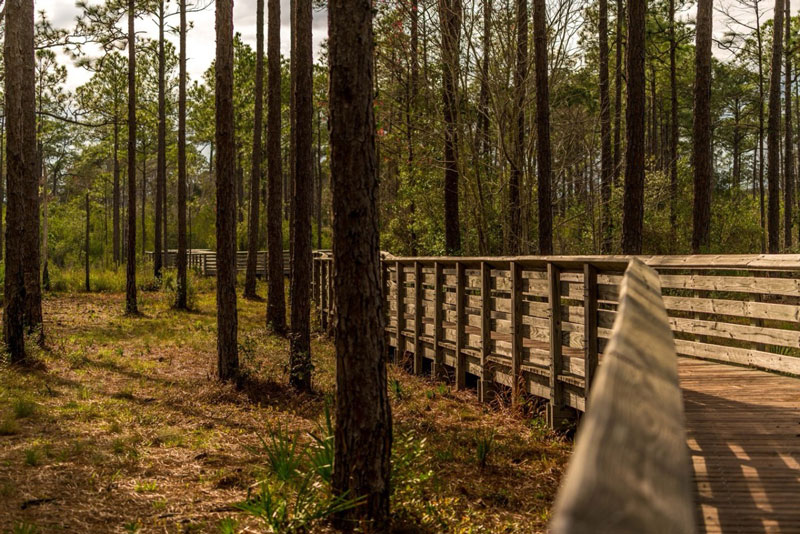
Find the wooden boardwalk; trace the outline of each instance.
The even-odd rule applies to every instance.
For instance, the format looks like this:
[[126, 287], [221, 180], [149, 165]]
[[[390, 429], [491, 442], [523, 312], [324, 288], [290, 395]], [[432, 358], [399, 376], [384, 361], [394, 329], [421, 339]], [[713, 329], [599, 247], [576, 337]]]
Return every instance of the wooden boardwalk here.
[[[800, 255], [648, 256], [639, 260], [623, 256], [462, 257], [411, 258], [383, 257], [384, 310], [389, 354], [412, 366], [414, 373], [452, 379], [459, 389], [476, 386], [480, 400], [491, 400], [491, 391], [502, 390], [514, 401], [523, 393], [546, 400], [549, 426], [560, 427], [577, 411], [586, 413], [577, 436], [574, 457], [561, 488], [551, 524], [553, 534], [742, 533], [800, 532]], [[333, 258], [322, 253], [314, 259], [314, 297], [323, 329], [335, 314], [332, 286]], [[665, 333], [671, 343], [655, 347], [655, 332]], [[612, 358], [614, 342], [621, 350]], [[597, 378], [604, 386], [591, 388]]]
[[695, 500], [697, 507], [698, 533], [800, 533], [800, 380], [752, 369], [705, 361], [679, 358], [679, 377], [684, 396], [684, 404], [687, 423], [687, 438], [694, 470]]

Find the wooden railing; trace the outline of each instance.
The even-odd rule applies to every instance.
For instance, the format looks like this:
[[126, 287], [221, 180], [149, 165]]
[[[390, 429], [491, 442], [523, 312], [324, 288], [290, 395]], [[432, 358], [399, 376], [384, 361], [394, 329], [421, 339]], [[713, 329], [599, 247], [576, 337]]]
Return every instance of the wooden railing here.
[[[215, 276], [217, 267], [216, 251], [205, 249], [193, 249], [187, 253], [187, 260], [188, 266], [203, 276]], [[260, 277], [266, 276], [267, 268], [267, 251], [257, 251], [256, 275]], [[168, 268], [176, 267], [177, 253], [175, 249], [162, 252], [162, 265]], [[247, 267], [248, 251], [237, 251], [236, 259], [238, 272], [245, 272]], [[290, 265], [289, 250], [283, 250], [283, 257], [284, 275], [288, 276], [290, 272]], [[153, 261], [154, 253], [151, 251], [146, 251], [145, 258], [149, 261]]]
[[683, 403], [678, 380], [676, 350], [666, 311], [661, 296], [659, 277], [655, 271], [634, 258], [620, 283], [618, 310], [603, 362], [588, 401], [590, 406], [578, 432], [574, 450], [558, 494], [550, 527], [551, 534], [584, 534], [607, 533], [623, 534], [662, 533], [691, 534], [695, 532], [694, 509], [691, 488], [691, 466], [687, 449]]
[[[397, 258], [385, 256], [382, 263], [387, 315], [386, 322], [390, 350], [398, 360], [410, 358], [415, 373], [452, 374], [459, 388], [475, 380], [480, 398], [486, 400], [496, 383], [511, 389], [513, 399], [523, 392], [550, 400], [549, 421], [555, 427], [563, 421], [567, 406], [584, 412], [586, 397], [599, 359], [607, 347], [617, 314], [620, 284], [631, 257], [621, 256], [446, 258]], [[640, 260], [658, 272], [669, 323], [678, 355], [714, 360], [800, 375], [800, 255], [702, 255], [698, 256], [641, 256]], [[321, 252], [314, 261], [314, 296], [322, 328], [327, 328], [334, 314], [331, 281], [333, 270], [331, 254]]]

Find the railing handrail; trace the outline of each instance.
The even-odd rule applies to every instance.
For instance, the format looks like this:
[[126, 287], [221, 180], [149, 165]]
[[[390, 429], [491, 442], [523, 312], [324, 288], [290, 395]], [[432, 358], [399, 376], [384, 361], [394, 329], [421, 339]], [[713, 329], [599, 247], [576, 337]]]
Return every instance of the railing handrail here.
[[662, 269], [725, 269], [771, 271], [800, 271], [800, 254], [700, 254], [694, 255], [557, 255], [537, 256], [533, 255], [513, 256], [423, 256], [417, 257], [391, 256], [391, 261], [406, 264], [416, 262], [427, 264], [439, 263], [446, 264], [477, 264], [481, 262], [487, 262], [500, 265], [515, 262], [522, 265], [544, 267], [548, 264], [553, 264], [563, 268], [579, 268], [588, 263], [603, 270], [625, 270], [629, 262], [634, 258], [653, 268]]
[[656, 272], [637, 259], [630, 262], [621, 284], [618, 311], [611, 338], [588, 398], [589, 408], [582, 422], [568, 469], [557, 498], [550, 530], [554, 534], [611, 533], [634, 534], [654, 532], [691, 534], [695, 532], [694, 511], [691, 488], [691, 469], [686, 442], [683, 403], [677, 375], [677, 357], [672, 333], [662, 299], [659, 278]]

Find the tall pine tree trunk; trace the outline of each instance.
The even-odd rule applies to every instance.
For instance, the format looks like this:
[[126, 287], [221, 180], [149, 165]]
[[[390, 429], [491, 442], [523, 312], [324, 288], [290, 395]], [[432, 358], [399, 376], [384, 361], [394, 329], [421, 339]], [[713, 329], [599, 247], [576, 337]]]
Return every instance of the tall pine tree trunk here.
[[622, 92], [623, 78], [622, 74], [623, 62], [623, 23], [625, 16], [623, 0], [616, 0], [616, 33], [615, 52], [616, 56], [615, 67], [615, 99], [614, 122], [614, 169], [612, 185], [616, 186], [619, 182], [619, 178], [621, 167], [621, 152], [622, 148], [621, 135], [622, 123], [621, 119], [622, 115]]
[[267, 219], [268, 272], [267, 277], [268, 283], [266, 321], [268, 327], [275, 333], [282, 334], [286, 333], [286, 315], [283, 264], [283, 234], [282, 230], [283, 216], [283, 179], [281, 145], [281, 76], [280, 53], [280, 0], [268, 0], [268, 72], [267, 139], [268, 189], [266, 214]]
[[711, 204], [711, 193], [713, 176], [711, 134], [711, 84], [712, 0], [699, 0], [697, 14], [694, 101], [693, 144], [694, 192], [692, 246], [693, 253], [706, 252], [710, 242]]
[[238, 322], [236, 296], [236, 223], [237, 215], [236, 192], [236, 165], [233, 94], [233, 0], [216, 0], [216, 57], [215, 80], [216, 125], [215, 142], [217, 148], [216, 167], [216, 189], [217, 199], [216, 222], [217, 252], [217, 328], [218, 374], [221, 381], [229, 380], [237, 377], [239, 364], [238, 359], [237, 330]]
[[550, 136], [547, 37], [546, 6], [545, 0], [534, 0], [534, 7], [533, 11], [536, 85], [537, 164], [538, 198], [539, 219], [538, 224], [539, 236], [539, 254], [548, 255], [553, 253], [552, 236], [552, 203], [551, 180], [551, 151]]
[[623, 207], [622, 249], [624, 254], [641, 254], [642, 247], [643, 213], [644, 209], [645, 115], [645, 25], [647, 6], [646, 0], [631, 0], [628, 4], [627, 28], [628, 32], [626, 64], [627, 87], [625, 177]]
[[669, 29], [670, 49], [670, 132], [669, 148], [670, 204], [669, 222], [670, 226], [670, 247], [673, 251], [677, 242], [677, 214], [678, 192], [678, 145], [679, 135], [678, 112], [677, 73], [676, 57], [677, 45], [675, 30], [675, 0], [670, 0], [669, 7], [670, 25]]
[[601, 146], [601, 253], [610, 254], [612, 247], [613, 230], [610, 204], [611, 198], [611, 185], [613, 178], [614, 168], [611, 140], [611, 125], [609, 87], [609, 58], [608, 35], [608, 0], [599, 0], [599, 61]]
[[779, 30], [783, 27], [784, 4], [782, 0], [775, 0], [773, 25], [777, 29], [773, 33], [773, 42], [771, 63], [768, 112], [767, 138], [768, 162], [767, 170], [768, 202], [767, 224], [768, 232], [768, 253], [778, 253], [780, 249], [780, 146], [781, 120], [781, 73], [783, 32]]
[[794, 167], [792, 109], [792, 72], [791, 55], [793, 51], [791, 44], [791, 5], [790, 0], [785, 0], [785, 49], [785, 140], [784, 165], [785, 171], [784, 184], [784, 244], [786, 248], [791, 248], [793, 239], [792, 229], [793, 221], [794, 188]]
[[293, 223], [294, 227], [292, 253], [290, 357], [289, 365], [291, 386], [301, 391], [311, 391], [310, 314], [310, 292], [312, 261], [311, 238], [311, 222], [313, 199], [313, 140], [312, 77], [313, 60], [312, 51], [312, 0], [294, 0], [296, 29], [295, 48], [297, 56], [295, 72], [296, 79], [295, 90], [294, 168]]
[[26, 295], [24, 263], [26, 259], [24, 253], [26, 242], [30, 240], [26, 225], [27, 192], [32, 184], [38, 184], [36, 173], [36, 143], [34, 51], [34, 0], [11, 0], [6, 5], [4, 46], [5, 80], [5, 113], [8, 118], [6, 152], [7, 176], [7, 195], [3, 324], [4, 339], [12, 363], [22, 363], [25, 359], [25, 305]]
[[448, 254], [458, 254], [461, 249], [461, 243], [459, 213], [459, 179], [458, 156], [458, 91], [460, 34], [462, 14], [461, 0], [439, 0], [439, 12], [442, 29], [442, 88], [445, 131], [444, 154], [444, 202], [445, 224], [445, 246]]
[[126, 286], [126, 314], [138, 314], [136, 278], [136, 87], [135, 70], [136, 66], [135, 49], [135, 0], [128, 0], [128, 144], [127, 157], [128, 203], [127, 216], [128, 220], [127, 229]]
[[155, 196], [154, 231], [154, 277], [161, 279], [161, 274], [163, 257], [166, 251], [162, 245], [164, 241], [162, 234], [163, 223], [162, 216], [166, 199], [164, 197], [166, 178], [166, 115], [165, 92], [165, 55], [164, 32], [165, 17], [164, 8], [164, 0], [159, 0], [158, 9], [159, 40], [158, 45], [158, 105], [157, 162]]
[[520, 190], [525, 167], [525, 129], [526, 123], [525, 112], [528, 59], [528, 7], [527, 0], [516, 0], [516, 62], [514, 74], [515, 106], [516, 117], [513, 161], [509, 181], [509, 248], [508, 253], [516, 255], [520, 253], [522, 240]]
[[178, 109], [178, 144], [177, 148], [178, 164], [178, 189], [177, 193], [178, 223], [178, 243], [176, 260], [177, 266], [177, 288], [175, 308], [183, 310], [188, 308], [187, 290], [188, 286], [187, 259], [187, 182], [186, 155], [186, 86], [187, 82], [186, 61], [186, 34], [187, 30], [186, 13], [186, 0], [179, 0], [180, 21], [179, 30], [179, 86]]
[[378, 193], [373, 106], [373, 62], [372, 3], [368, 0], [332, 0], [329, 4], [331, 148], [331, 179], [333, 198], [334, 301], [337, 314], [335, 342], [337, 358], [336, 428], [333, 485], [336, 495], [365, 496], [365, 504], [348, 511], [349, 519], [367, 521], [367, 532], [389, 532], [390, 472], [392, 425], [387, 390], [385, 351], [385, 313], [381, 287], [382, 275], [379, 252]]
[[249, 217], [248, 224], [248, 254], [244, 294], [245, 298], [256, 298], [256, 277], [260, 211], [260, 204], [259, 193], [261, 189], [262, 173], [262, 145], [263, 89], [264, 21], [264, 0], [257, 0], [256, 33], [257, 37], [256, 64], [254, 91], [254, 119], [251, 172]]

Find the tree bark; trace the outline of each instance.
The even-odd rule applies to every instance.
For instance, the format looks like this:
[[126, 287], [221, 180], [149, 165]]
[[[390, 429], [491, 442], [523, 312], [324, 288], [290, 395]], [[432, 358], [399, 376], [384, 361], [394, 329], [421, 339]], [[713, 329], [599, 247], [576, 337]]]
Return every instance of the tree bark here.
[[32, 184], [38, 184], [36, 173], [36, 145], [34, 47], [34, 0], [10, 0], [5, 7], [6, 15], [4, 50], [5, 76], [5, 111], [8, 118], [6, 152], [7, 176], [7, 196], [3, 325], [5, 342], [12, 364], [25, 362], [25, 306], [26, 296], [25, 273], [25, 242], [30, 240], [26, 223], [27, 195]]
[[439, 11], [442, 28], [442, 87], [445, 130], [444, 155], [444, 201], [445, 223], [445, 246], [448, 254], [458, 254], [461, 249], [461, 243], [459, 213], [459, 179], [458, 156], [458, 87], [460, 34], [462, 14], [462, 0], [439, 0]]
[[622, 121], [621, 123], [622, 109], [622, 89], [623, 79], [622, 75], [623, 57], [623, 23], [625, 16], [625, 11], [623, 0], [616, 0], [616, 34], [615, 51], [616, 55], [615, 76], [615, 99], [614, 122], [614, 168], [612, 186], [616, 186], [619, 182], [619, 178], [621, 167], [621, 152], [622, 148], [621, 137]]
[[508, 253], [515, 255], [521, 253], [521, 215], [520, 188], [525, 167], [525, 114], [528, 56], [528, 7], [527, 0], [516, 0], [516, 28], [517, 32], [516, 62], [514, 74], [515, 107], [516, 118], [514, 146], [514, 154], [509, 181], [509, 248]]
[[126, 314], [138, 314], [136, 278], [136, 87], [135, 70], [136, 66], [135, 49], [135, 0], [128, 0], [128, 148], [127, 155], [128, 205], [127, 214], [128, 222], [127, 235], [126, 282]]
[[87, 190], [85, 194], [85, 255], [85, 291], [90, 293], [90, 194], [87, 186]]
[[784, 184], [784, 244], [787, 249], [793, 246], [793, 235], [792, 231], [793, 221], [794, 189], [794, 173], [793, 136], [792, 111], [792, 72], [791, 55], [793, 51], [791, 45], [791, 0], [785, 0], [785, 15], [786, 21], [785, 30], [785, 135], [784, 170], [785, 168]]
[[216, 53], [215, 86], [216, 122], [215, 143], [217, 148], [216, 169], [216, 189], [217, 199], [216, 222], [217, 257], [217, 322], [218, 336], [217, 343], [219, 379], [225, 381], [235, 378], [238, 374], [237, 314], [236, 291], [236, 223], [237, 215], [236, 192], [236, 163], [233, 94], [233, 0], [216, 0]]
[[177, 287], [175, 307], [185, 311], [188, 307], [187, 292], [188, 288], [187, 257], [187, 182], [186, 155], [186, 86], [187, 82], [186, 61], [186, 35], [187, 31], [186, 12], [186, 0], [179, 0], [180, 23], [179, 28], [179, 87], [178, 110], [178, 144], [177, 148], [178, 164], [178, 185], [177, 189], [178, 219], [178, 242], [176, 262], [177, 266]]
[[624, 254], [641, 254], [644, 204], [645, 122], [645, 23], [647, 7], [646, 0], [629, 0], [627, 25], [628, 33], [626, 61], [627, 84], [625, 177], [625, 186], [623, 202], [623, 224], [622, 247]]
[[611, 126], [609, 84], [609, 64], [608, 29], [608, 0], [599, 0], [599, 61], [601, 144], [601, 253], [610, 254], [612, 247], [613, 229], [610, 204], [611, 198], [611, 184], [613, 179], [614, 167], [611, 140]]
[[113, 198], [112, 202], [113, 206], [113, 254], [115, 265], [119, 265], [122, 261], [121, 254], [121, 221], [120, 216], [121, 202], [120, 170], [118, 153], [119, 151], [119, 114], [117, 108], [117, 97], [115, 91], [114, 102], [113, 144]]
[[263, 66], [264, 44], [264, 0], [257, 0], [256, 33], [257, 37], [256, 54], [256, 68], [254, 88], [254, 120], [250, 193], [250, 203], [248, 227], [248, 254], [244, 294], [245, 298], [256, 298], [256, 278], [260, 212], [260, 204], [259, 193], [261, 189], [262, 175], [262, 142], [261, 138], [263, 110]]
[[712, 28], [712, 0], [698, 0], [695, 65], [693, 142], [694, 192], [692, 246], [693, 253], [707, 252], [710, 244], [711, 203], [711, 193], [713, 177], [711, 135], [711, 84], [712, 80], [711, 63]]
[[267, 125], [268, 203], [267, 207], [268, 283], [266, 320], [267, 325], [273, 332], [283, 335], [286, 331], [286, 313], [283, 264], [283, 236], [282, 232], [283, 212], [282, 183], [283, 179], [281, 145], [281, 77], [280, 54], [280, 0], [268, 0], [268, 85]]
[[538, 225], [539, 253], [543, 255], [553, 254], [552, 232], [551, 152], [550, 133], [547, 40], [546, 0], [534, 0], [533, 20], [534, 26], [536, 89], [537, 163], [538, 201], [539, 218]]
[[295, 102], [294, 155], [293, 235], [291, 293], [290, 384], [298, 391], [311, 391], [310, 312], [310, 292], [312, 261], [311, 238], [311, 221], [313, 201], [313, 145], [312, 72], [313, 65], [312, 46], [312, 0], [295, 0], [296, 41], [295, 46], [297, 57], [295, 72], [296, 80], [294, 98]]
[[378, 194], [372, 88], [373, 68], [372, 3], [368, 0], [332, 0], [329, 4], [331, 133], [331, 179], [333, 198], [334, 301], [337, 314], [335, 342], [337, 358], [336, 432], [333, 486], [336, 494], [351, 497], [365, 496], [365, 504], [350, 510], [348, 519], [367, 522], [369, 532], [389, 532], [390, 464], [392, 433], [391, 413], [387, 393], [385, 328], [385, 318], [379, 245], [378, 210]]
[[675, 0], [670, 0], [669, 7], [670, 26], [669, 28], [670, 50], [670, 135], [669, 162], [670, 184], [670, 211], [669, 216], [671, 249], [673, 250], [677, 242], [677, 214], [678, 192], [678, 147], [679, 135], [678, 112], [677, 73], [676, 57], [677, 45], [675, 30]]
[[165, 55], [164, 32], [165, 17], [164, 8], [164, 0], [159, 0], [158, 7], [158, 24], [159, 28], [158, 55], [158, 105], [157, 160], [155, 195], [154, 232], [154, 275], [157, 279], [161, 279], [162, 262], [166, 247], [162, 247], [164, 240], [162, 234], [163, 223], [162, 218], [165, 201], [164, 197], [166, 178], [166, 115], [165, 92]]
[[768, 253], [778, 253], [780, 249], [780, 144], [781, 118], [781, 72], [783, 32], [781, 30], [783, 26], [784, 4], [783, 0], [775, 0], [773, 25], [777, 29], [773, 33], [773, 42], [771, 62], [767, 134], [768, 163], [767, 170], [768, 194], [768, 212], [767, 217], [768, 239]]

